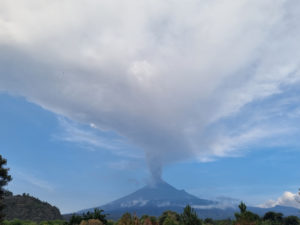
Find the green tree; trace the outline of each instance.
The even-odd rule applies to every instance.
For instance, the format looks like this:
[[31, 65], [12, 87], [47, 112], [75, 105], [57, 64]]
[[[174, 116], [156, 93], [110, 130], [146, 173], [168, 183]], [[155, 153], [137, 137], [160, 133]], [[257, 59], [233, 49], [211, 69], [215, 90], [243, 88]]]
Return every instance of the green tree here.
[[216, 225], [232, 225], [233, 223], [230, 218], [229, 218], [225, 220], [221, 220], [215, 221]]
[[243, 202], [241, 202], [239, 206], [238, 206], [240, 210], [240, 212], [241, 214], [245, 213], [247, 208], [245, 203]]
[[[37, 223], [32, 221], [28, 221], [16, 219], [9, 221], [5, 221], [4, 220], [3, 225], [37, 225]], [[43, 225], [41, 222], [40, 225]], [[52, 224], [55, 225], [57, 224]]]
[[247, 207], [246, 207], [245, 203], [241, 202], [239, 206], [240, 212], [241, 213], [235, 213], [236, 220], [236, 224], [239, 225], [255, 225], [260, 223], [260, 217], [256, 214], [253, 213], [249, 211], [247, 211]]
[[183, 225], [202, 225], [202, 221], [198, 218], [197, 214], [193, 208], [192, 209], [190, 205], [187, 205], [184, 209], [183, 213], [180, 216], [180, 220]]
[[295, 216], [289, 216], [285, 218], [284, 219], [284, 225], [300, 225], [299, 218]]
[[132, 217], [130, 213], [127, 213], [123, 214], [121, 218], [119, 220], [117, 224], [120, 225], [132, 225], [134, 222]]
[[104, 210], [95, 208], [93, 213], [89, 212], [88, 212], [85, 214], [83, 214], [83, 220], [87, 220], [94, 219], [101, 221], [103, 224], [107, 224], [107, 220], [106, 218], [107, 214], [103, 214]]
[[278, 213], [270, 211], [270, 212], [265, 213], [264, 217], [263, 218], [264, 221], [269, 221], [273, 223], [271, 224], [282, 224], [283, 220], [283, 215], [282, 213]]
[[145, 225], [157, 225], [160, 223], [156, 220], [158, 219], [154, 216], [144, 215], [140, 218], [140, 224]]
[[108, 220], [108, 221], [107, 225], [114, 225], [116, 223], [112, 220]]
[[142, 215], [140, 218], [141, 225], [142, 223], [143, 225], [148, 218], [150, 222], [149, 215]]
[[73, 214], [69, 222], [69, 225], [79, 225], [83, 219], [82, 216], [75, 214]]
[[12, 180], [11, 176], [8, 174], [9, 170], [8, 168], [5, 168], [6, 163], [7, 165], [7, 160], [5, 159], [0, 155], [0, 224], [2, 224], [5, 216], [3, 212], [4, 206], [3, 201], [5, 193], [4, 187], [8, 184], [8, 182]]
[[174, 220], [174, 218], [168, 217], [164, 220], [163, 225], [178, 225], [179, 224], [178, 221]]
[[208, 225], [209, 223], [209, 225], [213, 225], [214, 223], [213, 219], [211, 218], [206, 218], [204, 221], [204, 223]]
[[178, 225], [179, 223], [180, 218], [179, 214], [173, 211], [168, 210], [168, 211], [163, 212], [163, 213], [159, 218], [159, 225], [163, 225], [166, 219], [169, 218], [169, 220], [171, 220], [177, 222]]
[[87, 220], [82, 220], [80, 224], [81, 225], [103, 225], [103, 224], [100, 220], [96, 219], [91, 219]]

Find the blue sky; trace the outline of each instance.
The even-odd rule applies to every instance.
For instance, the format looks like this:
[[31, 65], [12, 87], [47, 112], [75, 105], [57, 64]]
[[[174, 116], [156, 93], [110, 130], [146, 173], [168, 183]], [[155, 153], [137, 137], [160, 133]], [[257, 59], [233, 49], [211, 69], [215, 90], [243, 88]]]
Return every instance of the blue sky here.
[[[96, 146], [90, 142], [82, 142], [78, 136], [68, 132], [65, 123], [69, 126], [75, 126], [83, 132], [91, 132], [96, 138], [114, 141], [122, 138], [112, 133], [101, 133], [89, 126], [77, 124], [43, 109], [39, 106], [29, 102], [24, 98], [1, 93], [0, 98], [1, 106], [0, 115], [2, 119], [0, 131], [1, 137], [1, 154], [8, 159], [8, 166], [14, 179], [7, 187], [16, 194], [28, 193], [57, 206], [65, 213], [103, 204], [129, 193], [148, 183], [149, 175], [143, 155], [137, 158], [128, 157], [124, 155], [116, 156], [110, 148]], [[270, 199], [276, 199], [285, 191], [297, 192], [300, 176], [299, 171], [300, 167], [299, 162], [300, 152], [298, 148], [288, 147], [275, 147], [261, 148], [257, 146], [242, 157], [224, 158], [211, 162], [199, 163], [193, 160], [169, 165], [164, 169], [163, 178], [178, 189], [184, 189], [202, 198], [230, 197], [242, 200], [255, 205], [262, 203]], [[131, 151], [134, 147], [125, 143], [121, 146], [123, 151]], [[75, 141], [65, 141], [66, 136]]]
[[[67, 134], [60, 121], [67, 123], [65, 119], [45, 110], [38, 106], [27, 101], [21, 97], [13, 97], [6, 94], [1, 94], [1, 115], [3, 119], [1, 121], [1, 154], [8, 159], [8, 166], [11, 170], [13, 179], [8, 188], [15, 193], [28, 193], [41, 199], [46, 200], [59, 207], [64, 212], [70, 212], [87, 207], [96, 206], [114, 199], [132, 191], [146, 183], [147, 173], [144, 160], [140, 158], [132, 162], [128, 161], [127, 157], [117, 156], [104, 147], [98, 147], [88, 143], [80, 142], [65, 141], [62, 137], [67, 135], [72, 138], [71, 134]], [[103, 136], [90, 127], [76, 124], [83, 132], [91, 132], [100, 139]], [[104, 137], [109, 141], [111, 137]], [[73, 136], [74, 139], [78, 139], [78, 136]], [[107, 136], [116, 136], [111, 134]]]
[[105, 203], [131, 192], [149, 182], [165, 179], [177, 188], [183, 188], [200, 197], [227, 196], [244, 200], [251, 204], [260, 204], [264, 206], [285, 205], [298, 206], [295, 200], [299, 182], [299, 138], [300, 106], [299, 97], [300, 75], [300, 37], [299, 20], [300, 4], [298, 0], [245, 0], [241, 1], [197, 0], [182, 1], [138, 0], [105, 0], [101, 1], [61, 0], [46, 1], [26, 0], [17, 3], [9, 0], [1, 0], [0, 5], [0, 50], [1, 152], [8, 160], [14, 179], [9, 188], [16, 193], [28, 192], [59, 207], [64, 213]]

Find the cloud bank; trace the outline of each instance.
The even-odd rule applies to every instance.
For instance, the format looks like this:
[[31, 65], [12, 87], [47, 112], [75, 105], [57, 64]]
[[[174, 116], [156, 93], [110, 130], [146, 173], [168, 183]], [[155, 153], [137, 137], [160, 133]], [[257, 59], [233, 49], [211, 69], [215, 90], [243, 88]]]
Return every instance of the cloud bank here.
[[144, 151], [153, 177], [157, 179], [161, 177], [162, 168], [165, 164], [192, 158], [205, 161], [220, 157], [241, 155], [254, 142], [261, 140], [263, 144], [281, 144], [282, 139], [296, 135], [295, 121], [299, 121], [300, 107], [298, 96], [300, 52], [299, 0], [250, 0], [234, 1], [206, 0], [202, 1], [190, 0], [186, 1], [130, 0], [125, 2], [120, 0], [87, 1], [73, 0], [60, 0], [46, 1], [26, 0], [17, 3], [9, 0], [1, 0], [0, 5], [0, 91], [22, 96], [46, 109], [78, 122], [90, 124], [103, 131], [113, 131], [124, 137], [133, 145]]
[[300, 196], [297, 192], [296, 194], [291, 192], [285, 191], [287, 192], [284, 192], [282, 196], [281, 196], [276, 200], [270, 200], [265, 203], [259, 206], [265, 208], [269, 208], [274, 207], [279, 205], [282, 206], [286, 206], [291, 207], [300, 208]]

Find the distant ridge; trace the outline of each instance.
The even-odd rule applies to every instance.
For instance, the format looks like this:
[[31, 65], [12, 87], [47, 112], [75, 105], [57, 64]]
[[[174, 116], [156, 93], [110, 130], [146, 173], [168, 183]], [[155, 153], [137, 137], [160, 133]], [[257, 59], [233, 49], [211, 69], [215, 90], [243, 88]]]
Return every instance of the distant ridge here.
[[[197, 212], [200, 218], [206, 218], [221, 219], [234, 218], [234, 213], [239, 211], [237, 204], [224, 204], [224, 202], [201, 199], [182, 190], [179, 190], [162, 180], [151, 185], [148, 185], [126, 196], [104, 205], [79, 211], [79, 214], [94, 210], [94, 208], [98, 208], [102, 209], [109, 214], [109, 218], [114, 219], [118, 219], [126, 212], [127, 212], [141, 216], [145, 214], [156, 216], [160, 216], [165, 210], [171, 210], [180, 213], [182, 212], [184, 207], [188, 204], [192, 206]], [[299, 210], [295, 208], [282, 206], [275, 206], [277, 207], [270, 208], [248, 207], [248, 209], [262, 216], [268, 211], [281, 212], [286, 216], [293, 215], [300, 216]]]

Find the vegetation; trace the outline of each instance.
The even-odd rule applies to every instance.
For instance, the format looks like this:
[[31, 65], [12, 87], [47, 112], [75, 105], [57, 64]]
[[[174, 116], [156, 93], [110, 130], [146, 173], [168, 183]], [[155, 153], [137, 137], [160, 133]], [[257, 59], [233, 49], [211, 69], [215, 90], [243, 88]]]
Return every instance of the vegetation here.
[[177, 213], [172, 211], [165, 211], [159, 218], [159, 224], [162, 225], [179, 225], [180, 217], [181, 216]]
[[191, 206], [187, 205], [184, 209], [184, 210], [180, 217], [180, 222], [184, 225], [201, 225], [202, 223], [202, 222], [198, 217], [195, 211]]
[[107, 214], [103, 214], [103, 210], [98, 209], [94, 209], [94, 211], [93, 213], [89, 212], [82, 214], [84, 215], [79, 215], [73, 214], [69, 222], [70, 225], [93, 225], [101, 224], [106, 225], [108, 224], [108, 222], [106, 218]]
[[264, 215], [263, 220], [264, 221], [266, 225], [267, 224], [279, 225], [283, 224], [283, 214], [281, 213], [272, 212], [268, 212]]
[[85, 220], [81, 221], [80, 225], [103, 225], [103, 224], [100, 220], [96, 219], [88, 219], [90, 220]]
[[47, 220], [61, 220], [63, 219], [58, 208], [55, 207], [46, 202], [42, 202], [42, 201], [27, 194], [19, 195], [12, 195], [12, 193], [6, 192], [3, 202], [5, 205], [4, 213], [6, 214], [5, 219], [10, 220], [16, 219], [39, 222]]
[[3, 222], [5, 215], [3, 211], [5, 206], [4, 203], [5, 192], [4, 188], [8, 183], [8, 182], [12, 180], [11, 176], [8, 173], [9, 169], [4, 167], [7, 163], [7, 160], [5, 159], [0, 155], [0, 224]]
[[122, 217], [117, 221], [111, 221], [106, 219], [107, 215], [103, 213], [103, 210], [95, 209], [94, 212], [89, 212], [82, 215], [73, 215], [69, 221], [57, 220], [37, 222], [34, 222], [22, 220], [18, 220], [4, 221], [3, 225], [198, 225], [267, 225], [300, 225], [300, 221], [298, 217], [294, 216], [283, 217], [282, 213], [268, 212], [262, 217], [259, 216], [247, 210], [246, 204], [242, 202], [239, 206], [240, 212], [235, 214], [235, 220], [228, 219], [224, 220], [215, 220], [208, 218], [202, 221], [191, 206], [186, 206], [181, 214], [171, 211], [166, 211], [159, 217], [144, 215], [139, 218], [138, 216], [128, 213], [124, 213]]
[[236, 220], [235, 224], [238, 225], [258, 225], [260, 222], [260, 217], [256, 214], [253, 213], [249, 211], [247, 211], [247, 207], [246, 207], [245, 203], [241, 202], [240, 206], [239, 204], [240, 213], [235, 213]]
[[31, 221], [25, 220], [13, 219], [15, 220], [5, 221], [4, 220], [3, 225], [67, 225], [69, 224], [65, 221], [61, 220], [59, 220], [43, 221], [39, 223]]

